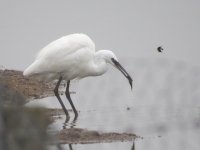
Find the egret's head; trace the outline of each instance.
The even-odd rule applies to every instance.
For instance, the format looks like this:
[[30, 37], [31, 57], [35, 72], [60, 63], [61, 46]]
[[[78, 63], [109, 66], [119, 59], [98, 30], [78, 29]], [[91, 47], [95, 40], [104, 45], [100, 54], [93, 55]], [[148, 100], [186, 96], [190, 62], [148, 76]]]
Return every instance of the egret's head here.
[[101, 50], [97, 52], [100, 57], [98, 58], [103, 59], [104, 59], [106, 63], [108, 63], [112, 65], [118, 69], [128, 80], [131, 87], [132, 89], [132, 81], [133, 81], [131, 77], [127, 72], [122, 66], [119, 62], [116, 56], [112, 51], [108, 50]]
[[117, 59], [116, 55], [111, 51], [109, 50], [100, 50], [96, 52], [98, 59], [102, 59], [107, 63], [114, 65], [113, 60], [112, 62], [111, 58], [114, 58], [116, 61]]

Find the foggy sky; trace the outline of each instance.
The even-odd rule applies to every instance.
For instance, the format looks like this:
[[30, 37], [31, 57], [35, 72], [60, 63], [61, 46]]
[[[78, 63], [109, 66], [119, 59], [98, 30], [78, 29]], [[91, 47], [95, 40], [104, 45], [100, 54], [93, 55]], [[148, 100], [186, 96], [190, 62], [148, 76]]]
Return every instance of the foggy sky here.
[[[200, 47], [200, 28], [200, 1], [196, 0], [170, 0], [166, 1], [162, 0], [121, 0], [117, 1], [111, 0], [103, 0], [99, 1], [95, 0], [87, 0], [81, 1], [73, 0], [45, 0], [39, 1], [20, 0], [16, 1], [12, 0], [0, 0], [0, 41], [1, 45], [0, 64], [7, 68], [24, 70], [34, 59], [36, 53], [50, 42], [60, 37], [68, 34], [80, 32], [88, 34], [92, 38], [96, 45], [96, 49], [109, 49], [115, 52], [119, 59], [128, 57], [132, 59], [139, 58], [166, 58], [172, 60], [180, 60], [190, 64], [199, 65]], [[162, 44], [164, 51], [161, 55], [155, 49]]]

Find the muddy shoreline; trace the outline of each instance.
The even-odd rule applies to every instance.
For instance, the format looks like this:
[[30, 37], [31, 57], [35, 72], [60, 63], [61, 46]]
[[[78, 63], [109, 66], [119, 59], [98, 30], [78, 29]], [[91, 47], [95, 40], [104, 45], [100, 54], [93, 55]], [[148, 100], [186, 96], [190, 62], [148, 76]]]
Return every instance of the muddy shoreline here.
[[0, 71], [0, 81], [1, 85], [2, 83], [11, 88], [12, 88], [24, 96], [29, 100], [34, 99], [42, 98], [46, 97], [54, 95], [53, 94], [53, 90], [54, 84], [52, 83], [48, 83], [39, 81], [32, 78], [30, 78], [24, 77], [22, 71], [10, 70], [4, 70]]
[[97, 131], [91, 131], [86, 129], [78, 128], [72, 128], [68, 129], [64, 129], [60, 131], [57, 135], [59, 139], [60, 144], [84, 144], [101, 143], [107, 143], [121, 141], [119, 142], [132, 141], [136, 139], [134, 138], [140, 138], [135, 135], [136, 134], [126, 133], [117, 133], [113, 132], [105, 133], [100, 133]]
[[[48, 97], [49, 96], [54, 96], [53, 91], [55, 84], [56, 83], [51, 83], [41, 82], [31, 78], [28, 78], [24, 77], [21, 71], [9, 70], [1, 70], [0, 73], [0, 85], [4, 87], [5, 90], [9, 90], [12, 89], [12, 93], [14, 90], [14, 93], [20, 95], [20, 99], [24, 99], [24, 101], [19, 103], [22, 105], [32, 100], [36, 100], [40, 98]], [[111, 132], [105, 133], [101, 133], [98, 131], [90, 131], [86, 129], [78, 128], [67, 128], [54, 133], [53, 135], [58, 138], [58, 143], [65, 144], [78, 144], [99, 143], [104, 143], [120, 141], [132, 141], [136, 139], [134, 138], [138, 138], [140, 137], [132, 133], [115, 133]], [[62, 115], [65, 113], [60, 109], [47, 109], [47, 116], [56, 119], [58, 119], [60, 115]], [[13, 105], [13, 100], [10, 100], [9, 97], [10, 94], [4, 92], [2, 96], [2, 92], [0, 97], [3, 97], [5, 101], [4, 103], [8, 105]]]

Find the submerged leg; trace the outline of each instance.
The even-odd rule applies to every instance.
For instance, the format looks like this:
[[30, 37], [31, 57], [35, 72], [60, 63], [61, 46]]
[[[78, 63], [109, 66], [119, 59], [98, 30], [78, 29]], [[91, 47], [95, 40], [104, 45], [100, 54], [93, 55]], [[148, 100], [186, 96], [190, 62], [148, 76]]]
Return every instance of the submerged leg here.
[[62, 101], [59, 95], [58, 90], [60, 84], [62, 80], [62, 76], [61, 76], [58, 81], [56, 86], [54, 90], [55, 95], [57, 98], [62, 107], [62, 108], [64, 111], [67, 117], [69, 117], [69, 114]]
[[75, 121], [78, 116], [78, 114], [76, 108], [75, 108], [73, 103], [71, 99], [70, 92], [69, 91], [70, 81], [71, 80], [67, 81], [67, 85], [66, 89], [65, 94], [73, 110], [75, 114]]

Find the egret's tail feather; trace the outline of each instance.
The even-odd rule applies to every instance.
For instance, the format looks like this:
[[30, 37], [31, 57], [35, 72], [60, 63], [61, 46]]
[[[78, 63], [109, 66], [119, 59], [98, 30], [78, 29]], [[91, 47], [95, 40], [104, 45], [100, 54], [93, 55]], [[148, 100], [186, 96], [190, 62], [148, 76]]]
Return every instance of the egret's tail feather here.
[[39, 66], [39, 61], [37, 60], [31, 64], [23, 73], [24, 76], [29, 76], [40, 73], [39, 71], [38, 73], [38, 69], [42, 68], [37, 66]]

